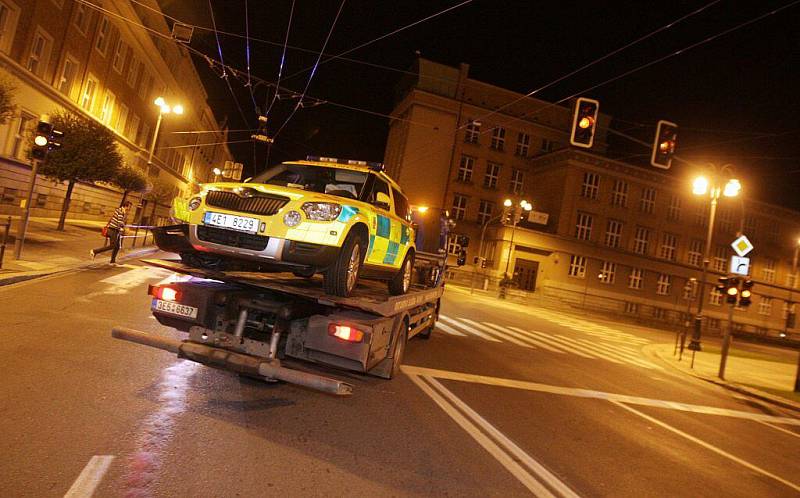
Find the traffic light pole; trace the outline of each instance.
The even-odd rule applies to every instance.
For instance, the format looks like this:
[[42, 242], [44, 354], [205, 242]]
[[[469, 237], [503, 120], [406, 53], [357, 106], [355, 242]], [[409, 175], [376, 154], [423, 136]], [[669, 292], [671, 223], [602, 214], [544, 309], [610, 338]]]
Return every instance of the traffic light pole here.
[[19, 223], [15, 243], [15, 259], [19, 260], [21, 257], [23, 247], [30, 216], [30, 208], [39, 164], [39, 160], [35, 159], [31, 159], [31, 163], [32, 167], [30, 180], [27, 194], [23, 208], [23, 213]]
[[[501, 214], [490, 219], [484, 224], [481, 232], [481, 236], [480, 240], [479, 245], [478, 257], [481, 258], [483, 253], [484, 242], [486, 230], [489, 225], [503, 216], [502, 212]], [[475, 293], [474, 292], [475, 280], [473, 272], [473, 276], [471, 280], [470, 293], [471, 294]]]
[[710, 262], [710, 255], [714, 224], [717, 205], [720, 193], [719, 187], [712, 188], [709, 222], [703, 259], [703, 265], [698, 296], [697, 315], [695, 316], [693, 334], [688, 348], [694, 352], [701, 350], [701, 342], [700, 344], [703, 315], [702, 316], [705, 293], [707, 273], [707, 269]]
[[734, 304], [729, 304], [728, 319], [728, 328], [723, 338], [718, 376], [720, 379], [724, 380], [726, 365], [733, 333], [733, 316]]

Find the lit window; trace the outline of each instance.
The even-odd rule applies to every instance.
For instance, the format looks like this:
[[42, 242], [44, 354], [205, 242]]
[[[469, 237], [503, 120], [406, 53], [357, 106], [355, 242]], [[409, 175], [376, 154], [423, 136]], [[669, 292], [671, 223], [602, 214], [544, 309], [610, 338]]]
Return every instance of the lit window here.
[[580, 240], [590, 240], [591, 238], [593, 219], [592, 215], [585, 213], [578, 212], [577, 216], [575, 237]]
[[119, 111], [114, 127], [115, 130], [123, 135], [127, 122], [128, 118], [129, 110], [128, 106], [124, 104], [119, 104]]
[[111, 126], [114, 111], [115, 103], [115, 96], [111, 91], [106, 91], [101, 110], [100, 117], [99, 115], [100, 121], [107, 125]]
[[479, 139], [481, 123], [471, 120], [466, 124], [465, 141], [467, 143], [477, 144]]
[[81, 99], [81, 105], [86, 111], [92, 112], [93, 108], [98, 85], [97, 79], [90, 75], [87, 79], [86, 88], [85, 86], [84, 92]]
[[595, 173], [585, 172], [584, 174], [582, 186], [581, 191], [581, 196], [586, 198], [593, 199], [597, 199], [599, 191], [599, 175]]
[[660, 274], [657, 281], [656, 294], [661, 295], [669, 295], [671, 286], [671, 282], [672, 280], [670, 275], [664, 274]]
[[697, 239], [693, 239], [690, 243], [687, 260], [688, 264], [694, 266], [698, 267], [702, 265], [702, 255], [704, 243], [702, 240]]
[[648, 250], [649, 238], [650, 230], [646, 228], [642, 227], [636, 227], [634, 239], [634, 245], [633, 249], [635, 253], [639, 254], [646, 255]]
[[607, 224], [607, 228], [605, 236], [605, 245], [612, 248], [616, 248], [620, 247], [623, 224], [621, 221], [613, 220], [608, 220]]
[[641, 268], [632, 268], [629, 274], [628, 281], [628, 287], [632, 289], [642, 289], [643, 286], [644, 272]]
[[673, 234], [668, 233], [664, 233], [660, 252], [660, 258], [668, 260], [675, 260], [675, 256], [677, 243], [677, 236]]
[[710, 291], [709, 300], [710, 305], [720, 306], [722, 299], [722, 292], [717, 289], [716, 287], [712, 287]]
[[772, 306], [773, 298], [769, 297], [762, 296], [759, 301], [758, 314], [765, 315], [770, 315], [772, 311]]
[[601, 283], [610, 284], [614, 284], [615, 282], [616, 263], [607, 261], [603, 261], [602, 269], [599, 275], [599, 279]]
[[570, 263], [568, 273], [568, 275], [573, 277], [580, 278], [585, 278], [586, 268], [586, 258], [583, 256], [571, 255]]
[[452, 233], [448, 235], [447, 242], [447, 253], [451, 255], [458, 256], [463, 248], [460, 242], [463, 241], [468, 241], [469, 237], [462, 235]]
[[762, 279], [767, 283], [775, 283], [775, 267], [776, 263], [774, 258], [764, 258], [763, 261], [762, 275]]
[[728, 252], [726, 246], [716, 246], [713, 259], [713, 266], [716, 271], [724, 273], [727, 273], [727, 266]]
[[457, 181], [466, 182], [470, 182], [472, 178], [473, 171], [475, 159], [469, 156], [461, 156], [461, 158], [457, 175]]

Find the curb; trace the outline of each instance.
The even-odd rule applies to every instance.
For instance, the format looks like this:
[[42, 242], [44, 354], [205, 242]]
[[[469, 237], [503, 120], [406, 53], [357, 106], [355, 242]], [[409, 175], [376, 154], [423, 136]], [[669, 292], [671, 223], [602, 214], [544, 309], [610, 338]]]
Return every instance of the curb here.
[[739, 384], [687, 371], [672, 364], [669, 360], [664, 358], [654, 344], [645, 349], [651, 350], [653, 354], [663, 362], [675, 370], [691, 376], [695, 378], [724, 388], [738, 393], [746, 395], [795, 411], [800, 412], [800, 403], [765, 392], [752, 387]]
[[[31, 280], [61, 273], [95, 267], [106, 264], [107, 263], [99, 263], [95, 261], [88, 262], [70, 266], [56, 267], [48, 270], [31, 272], [18, 272], [15, 274], [11, 274], [6, 277], [0, 277], [0, 287], [7, 286]], [[123, 261], [133, 259], [156, 252], [160, 249], [154, 246], [127, 253], [119, 257], [119, 261]]]

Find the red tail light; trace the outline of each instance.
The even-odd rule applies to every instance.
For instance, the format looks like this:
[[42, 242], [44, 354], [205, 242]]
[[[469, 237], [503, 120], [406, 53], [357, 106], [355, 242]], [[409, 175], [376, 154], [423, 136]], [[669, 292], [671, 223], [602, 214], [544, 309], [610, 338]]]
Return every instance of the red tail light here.
[[333, 323], [328, 326], [328, 334], [348, 342], [361, 342], [364, 336], [364, 332], [358, 329], [345, 325], [333, 324]]
[[161, 286], [163, 287], [155, 286], [150, 286], [148, 290], [148, 294], [158, 299], [165, 301], [175, 302], [179, 302], [181, 295], [180, 291], [171, 287]]

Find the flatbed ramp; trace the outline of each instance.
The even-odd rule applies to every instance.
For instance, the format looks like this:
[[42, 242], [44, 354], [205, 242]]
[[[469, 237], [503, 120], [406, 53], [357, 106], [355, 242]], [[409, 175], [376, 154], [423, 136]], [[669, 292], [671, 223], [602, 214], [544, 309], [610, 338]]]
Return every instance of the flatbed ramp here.
[[143, 259], [144, 264], [199, 278], [222, 281], [252, 288], [273, 291], [300, 297], [323, 305], [348, 307], [376, 314], [385, 317], [390, 317], [437, 299], [443, 294], [444, 286], [428, 287], [413, 285], [405, 295], [392, 296], [388, 293], [385, 283], [366, 280], [360, 280], [353, 294], [349, 297], [334, 296], [324, 292], [321, 277], [306, 278], [298, 277], [290, 273], [272, 273], [225, 271], [192, 267], [176, 260], [154, 259]]

